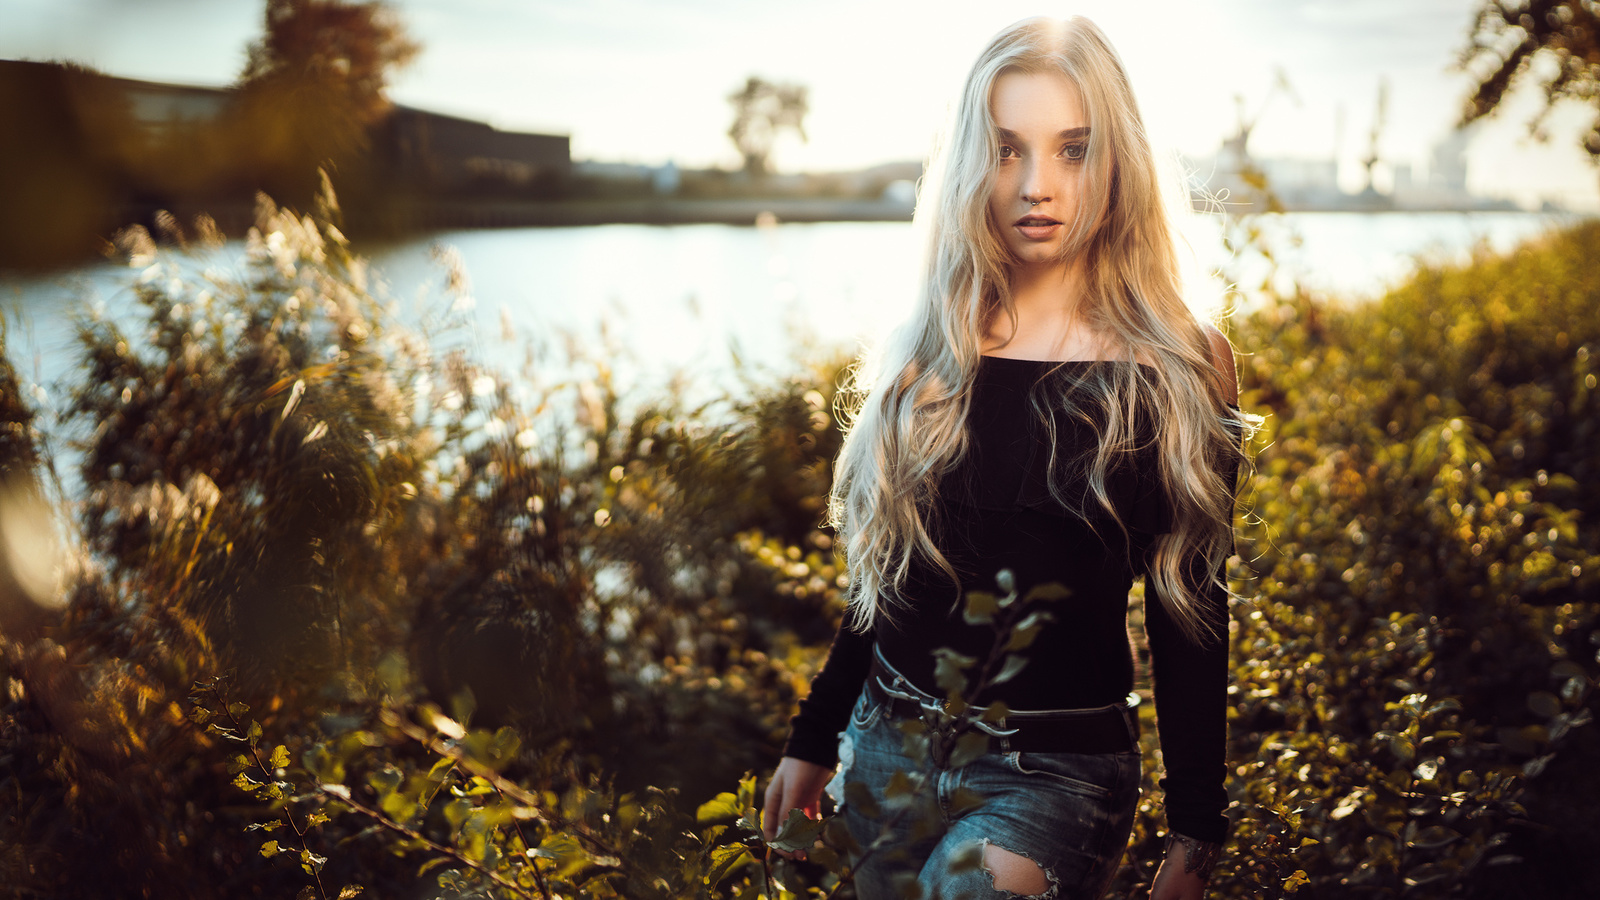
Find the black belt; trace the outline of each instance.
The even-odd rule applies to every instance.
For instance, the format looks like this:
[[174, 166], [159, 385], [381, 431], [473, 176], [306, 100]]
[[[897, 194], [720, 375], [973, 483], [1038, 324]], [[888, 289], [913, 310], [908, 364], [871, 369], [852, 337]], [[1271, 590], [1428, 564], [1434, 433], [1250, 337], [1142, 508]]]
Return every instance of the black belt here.
[[[974, 727], [973, 732], [988, 735], [990, 752], [1014, 752], [1114, 753], [1137, 750], [1138, 717], [1129, 714], [1128, 708], [1119, 705], [1090, 710], [1037, 713], [1014, 713], [991, 725], [999, 735]], [[922, 694], [894, 671], [884, 666], [875, 654], [866, 682], [867, 689], [874, 702], [884, 704], [884, 714], [892, 718], [930, 721], [934, 718], [920, 701], [894, 696], [885, 687], [911, 694]], [[934, 764], [943, 769], [939, 749], [934, 749]], [[933, 740], [935, 748], [948, 742]]]

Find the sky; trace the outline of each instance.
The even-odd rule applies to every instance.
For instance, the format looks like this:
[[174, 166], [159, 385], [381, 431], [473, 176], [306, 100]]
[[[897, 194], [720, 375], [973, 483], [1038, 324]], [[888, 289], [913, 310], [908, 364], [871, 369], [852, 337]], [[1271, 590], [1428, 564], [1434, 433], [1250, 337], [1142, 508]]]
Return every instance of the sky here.
[[[738, 158], [725, 134], [732, 117], [726, 97], [751, 74], [809, 86], [808, 141], [785, 136], [774, 155], [780, 171], [847, 169], [924, 157], [973, 58], [993, 32], [1025, 16], [1089, 14], [1119, 48], [1157, 146], [1195, 156], [1210, 154], [1239, 123], [1239, 103], [1257, 120], [1250, 147], [1255, 156], [1336, 157], [1347, 185], [1360, 183], [1359, 159], [1367, 154], [1380, 81], [1389, 82], [1388, 114], [1377, 145], [1384, 159], [1426, 168], [1431, 146], [1451, 131], [1472, 81], [1454, 66], [1474, 18], [1477, 0], [1143, 0], [1133, 3], [816, 0], [391, 0], [422, 53], [392, 81], [391, 97], [399, 103], [488, 121], [500, 128], [570, 134], [574, 158], [684, 166], [735, 165]], [[221, 86], [233, 80], [243, 66], [246, 44], [261, 32], [262, 0], [0, 0], [0, 59], [70, 59], [122, 77]], [[1475, 136], [1468, 152], [1469, 186], [1482, 193], [1532, 202], [1549, 197], [1579, 208], [1600, 209], [1600, 177], [1573, 137], [1589, 113], [1575, 106], [1556, 117], [1546, 145], [1528, 138], [1529, 97], [1522, 97]], [[1281, 68], [1293, 91], [1268, 93]]]

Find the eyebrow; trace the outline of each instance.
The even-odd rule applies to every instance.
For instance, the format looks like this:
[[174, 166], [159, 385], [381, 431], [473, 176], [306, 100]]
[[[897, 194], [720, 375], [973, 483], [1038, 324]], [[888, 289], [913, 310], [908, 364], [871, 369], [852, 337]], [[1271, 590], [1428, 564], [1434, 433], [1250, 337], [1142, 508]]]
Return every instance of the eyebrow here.
[[[1091, 129], [1087, 126], [1081, 126], [1062, 130], [1055, 136], [1060, 140], [1080, 139], [1088, 137]], [[1002, 127], [996, 128], [1000, 137], [1007, 141], [1016, 141], [1020, 138], [1018, 134]]]

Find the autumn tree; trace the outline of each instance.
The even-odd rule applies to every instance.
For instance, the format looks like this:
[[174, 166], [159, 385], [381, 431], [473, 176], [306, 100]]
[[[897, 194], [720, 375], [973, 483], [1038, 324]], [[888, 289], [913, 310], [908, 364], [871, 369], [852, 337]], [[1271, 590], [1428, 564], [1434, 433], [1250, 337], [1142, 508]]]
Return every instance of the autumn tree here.
[[785, 129], [792, 129], [803, 141], [807, 140], [803, 122], [808, 110], [808, 90], [804, 85], [771, 82], [752, 74], [741, 88], [727, 97], [736, 115], [728, 133], [742, 157], [744, 171], [757, 178], [771, 172], [771, 155], [777, 136]]
[[1490, 115], [1503, 101], [1508, 91], [1531, 80], [1538, 87], [1542, 105], [1529, 126], [1539, 136], [1552, 110], [1559, 102], [1569, 100], [1597, 108], [1581, 143], [1595, 161], [1600, 162], [1600, 5], [1586, 0], [1489, 0], [1478, 10], [1469, 45], [1462, 54], [1461, 64], [1478, 82], [1463, 114], [1462, 125]]
[[249, 46], [247, 63], [239, 79], [240, 109], [246, 146], [242, 148], [262, 187], [295, 197], [316, 185], [316, 167], [351, 159], [367, 148], [367, 132], [391, 107], [384, 93], [390, 73], [408, 63], [419, 50], [392, 11], [382, 0], [349, 3], [344, 0], [267, 0], [264, 35]]

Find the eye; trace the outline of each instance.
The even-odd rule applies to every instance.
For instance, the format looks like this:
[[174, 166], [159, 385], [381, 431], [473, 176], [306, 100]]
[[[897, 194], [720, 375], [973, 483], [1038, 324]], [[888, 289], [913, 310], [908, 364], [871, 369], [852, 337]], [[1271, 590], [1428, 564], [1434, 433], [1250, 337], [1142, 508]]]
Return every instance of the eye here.
[[999, 148], [998, 154], [1001, 159], [1015, 158], [1017, 155], [1016, 151], [1009, 145], [1002, 144]]
[[1087, 147], [1085, 143], [1071, 143], [1064, 146], [1062, 153], [1063, 157], [1071, 161], [1081, 161], [1086, 157]]

